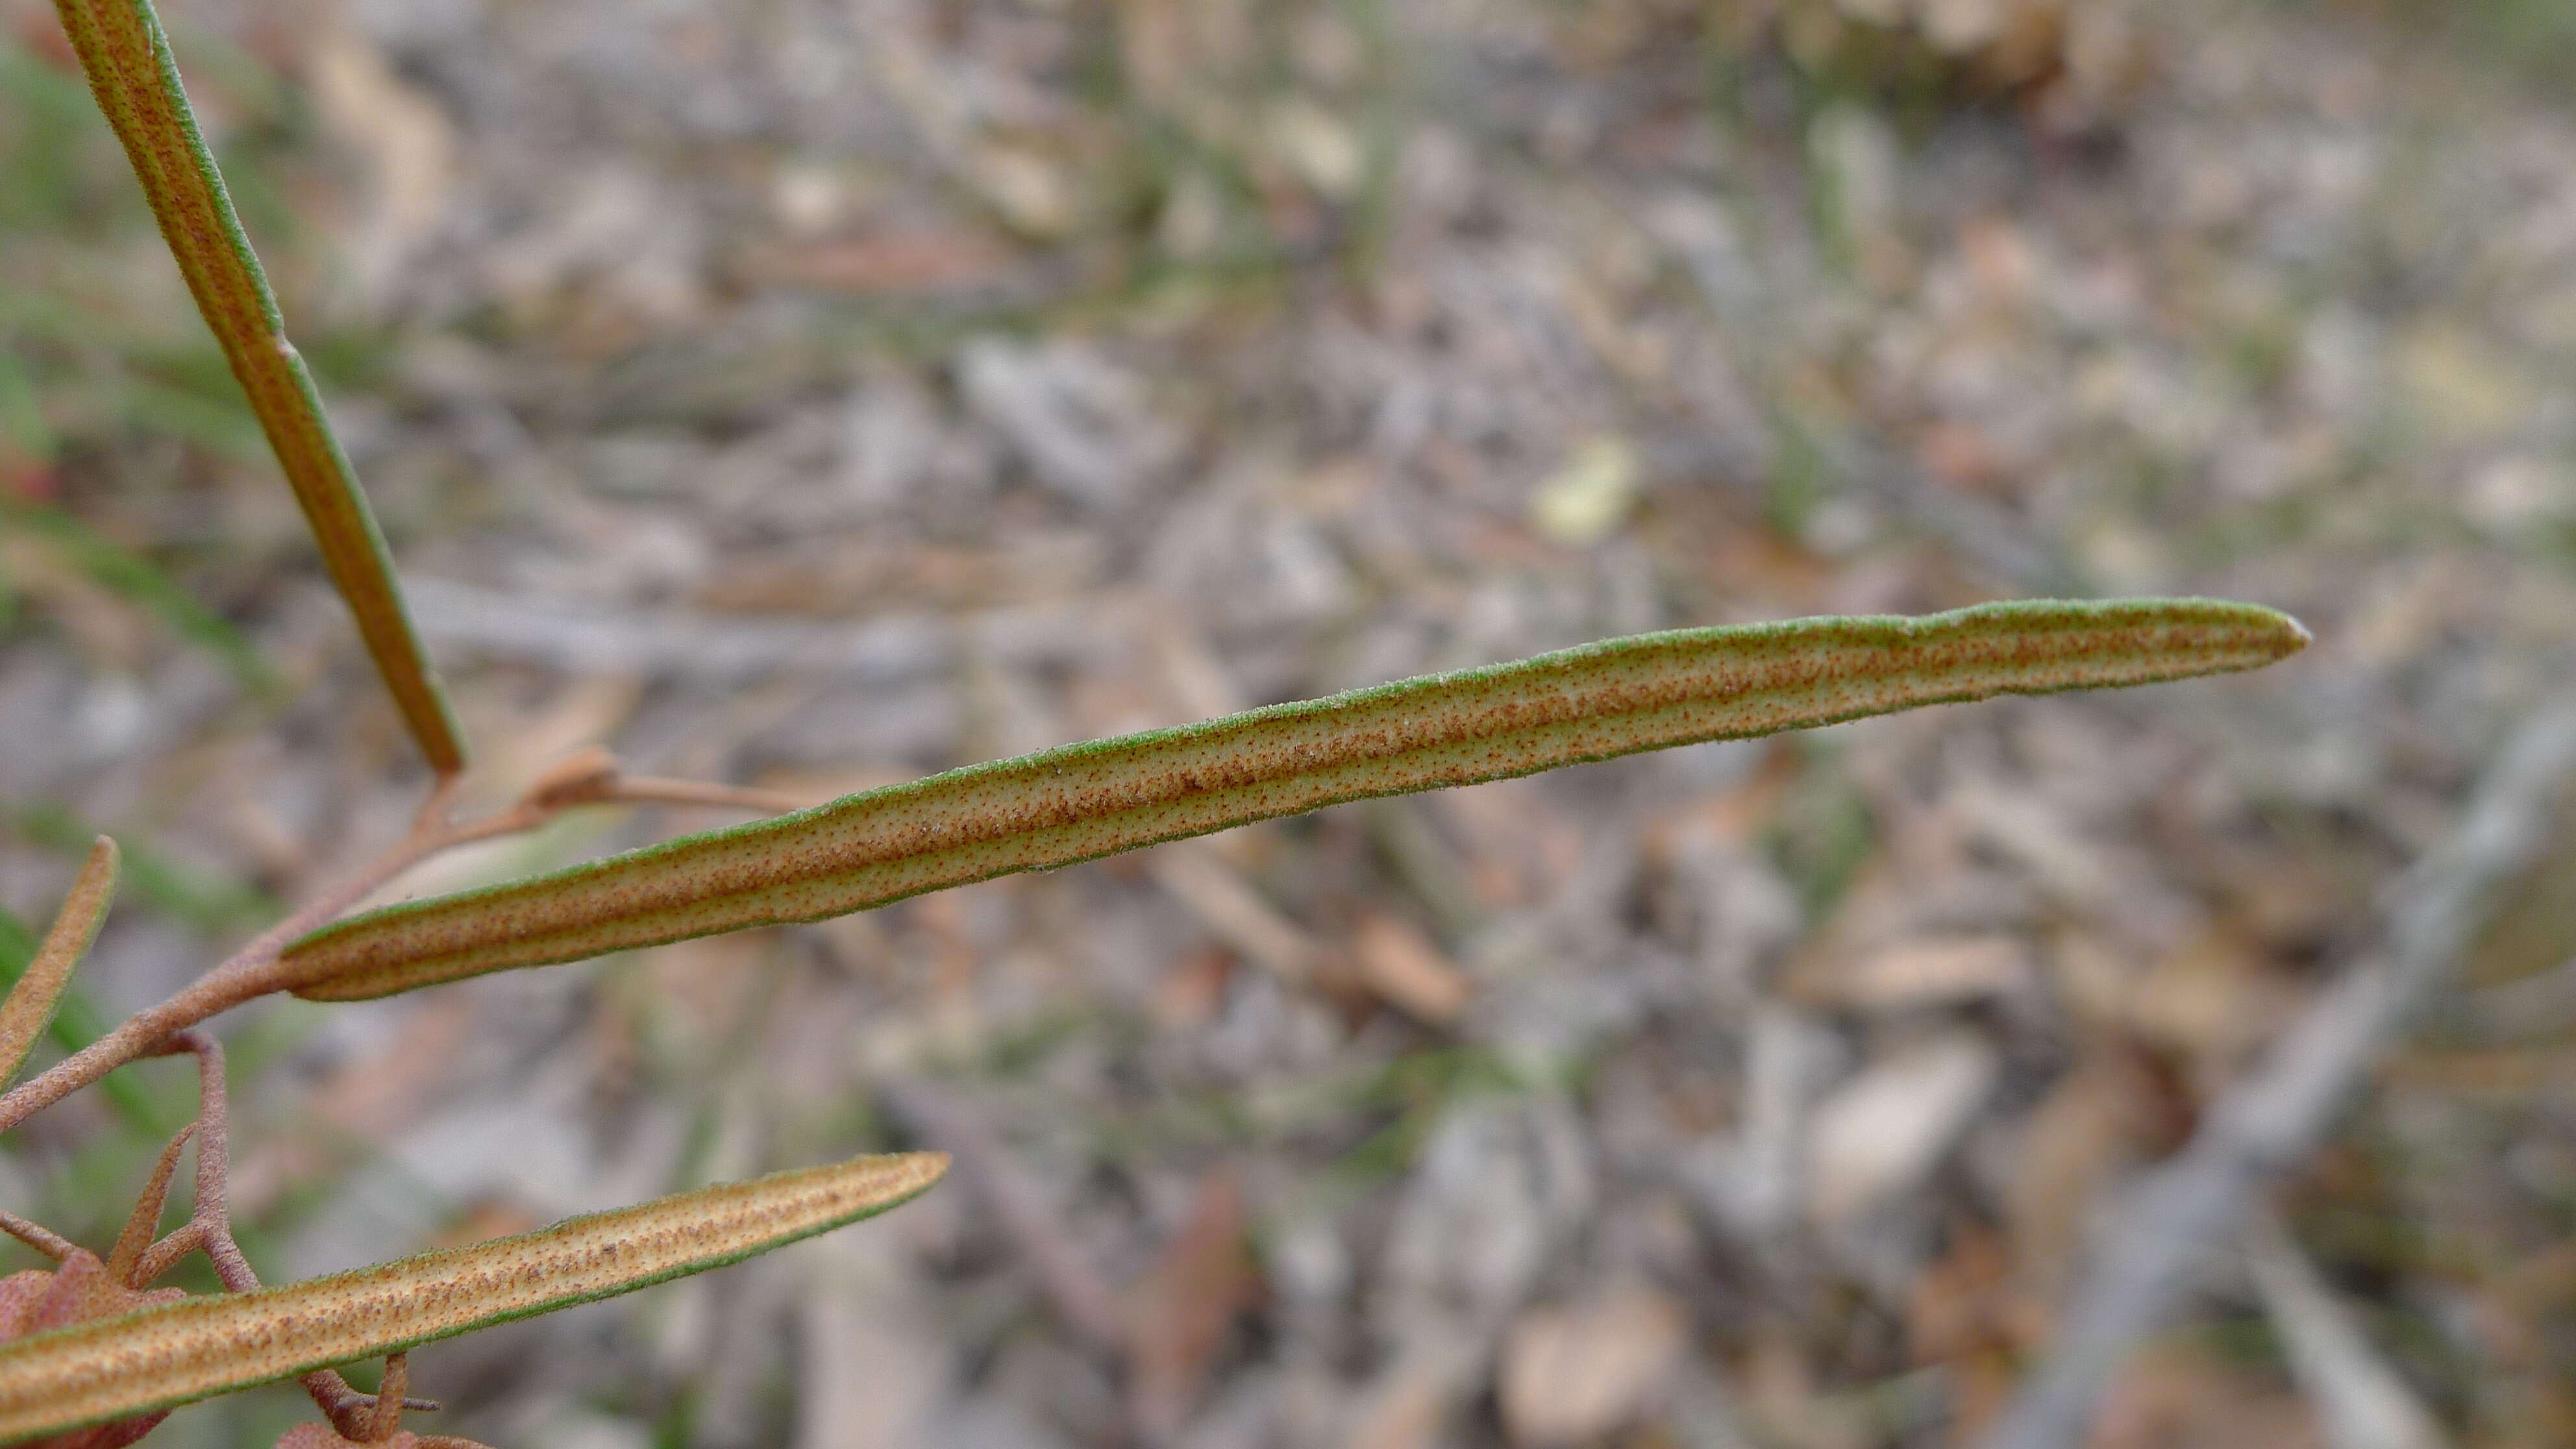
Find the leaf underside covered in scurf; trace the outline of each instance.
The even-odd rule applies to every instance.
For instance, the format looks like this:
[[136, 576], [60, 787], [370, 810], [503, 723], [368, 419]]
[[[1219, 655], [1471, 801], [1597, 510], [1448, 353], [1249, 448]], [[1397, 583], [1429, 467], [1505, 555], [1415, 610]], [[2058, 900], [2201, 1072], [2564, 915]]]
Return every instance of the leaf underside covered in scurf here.
[[2258, 667], [2298, 651], [2309, 637], [2292, 618], [2257, 605], [2188, 600], [1996, 603], [1926, 617], [1840, 617], [1650, 634], [1168, 729], [1048, 750], [854, 795], [792, 815], [692, 837], [502, 886], [390, 907], [321, 930], [290, 947], [283, 958], [308, 999], [365, 999], [500, 969], [565, 961], [729, 930], [826, 918], [1008, 873], [1042, 869], [1358, 799], [1504, 778], [1651, 749], [1804, 728], [1940, 702], [2160, 681]]
[[6, 1088], [38, 1036], [48, 1026], [77, 965], [88, 950], [111, 904], [119, 874], [120, 854], [112, 840], [101, 835], [93, 847], [44, 940], [5, 1001], [0, 1001], [0, 1088]]
[[931, 1186], [948, 1168], [945, 1153], [911, 1153], [868, 1157], [680, 1194], [638, 1206], [568, 1220], [536, 1232], [244, 1294], [200, 1297], [0, 1344], [0, 1443], [180, 1404], [615, 1294], [726, 1264], [891, 1208]]
[[166, 35], [147, 0], [56, 0], [57, 11], [99, 105], [122, 143], [169, 249], [273, 448], [334, 580], [407, 726], [438, 773], [454, 773], [466, 761], [461, 736], [405, 611], [381, 533], [322, 409], [318, 393], [300, 356], [287, 340], [276, 302], [195, 122]]

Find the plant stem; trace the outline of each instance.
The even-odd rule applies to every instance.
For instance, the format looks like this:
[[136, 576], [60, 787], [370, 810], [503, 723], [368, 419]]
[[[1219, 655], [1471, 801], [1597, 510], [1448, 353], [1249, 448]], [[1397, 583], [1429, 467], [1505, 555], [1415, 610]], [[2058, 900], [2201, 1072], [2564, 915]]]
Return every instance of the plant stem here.
[[128, 1063], [168, 1050], [178, 1034], [234, 1006], [297, 984], [278, 958], [288, 944], [332, 921], [419, 862], [457, 846], [539, 828], [565, 810], [590, 803], [689, 804], [769, 812], [795, 808], [800, 802], [774, 793], [718, 784], [650, 778], [612, 779], [597, 795], [559, 801], [528, 797], [479, 820], [457, 823], [447, 818], [458, 777], [440, 777], [402, 842], [276, 923], [180, 992], [131, 1018], [80, 1051], [0, 1097], [0, 1132], [6, 1132], [37, 1112]]
[[225, 1010], [283, 987], [276, 959], [285, 945], [341, 914], [412, 865], [452, 845], [525, 826], [506, 821], [516, 810], [462, 828], [446, 821], [446, 808], [455, 788], [452, 776], [438, 782], [405, 838], [393, 848], [251, 940], [229, 958], [167, 1000], [132, 1017], [85, 1048], [0, 1098], [0, 1132], [5, 1132], [35, 1113], [126, 1063], [157, 1053], [174, 1035]]

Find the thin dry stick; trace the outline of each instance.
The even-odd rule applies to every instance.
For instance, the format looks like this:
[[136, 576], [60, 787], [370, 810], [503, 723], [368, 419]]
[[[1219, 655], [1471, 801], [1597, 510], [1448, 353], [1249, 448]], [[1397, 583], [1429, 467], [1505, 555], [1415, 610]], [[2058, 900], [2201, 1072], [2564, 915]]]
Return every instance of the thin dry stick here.
[[597, 789], [559, 798], [538, 798], [536, 792], [483, 819], [458, 824], [446, 818], [457, 780], [444, 777], [433, 789], [406, 837], [390, 850], [265, 931], [178, 994], [134, 1016], [97, 1041], [0, 1098], [0, 1133], [122, 1065], [158, 1053], [176, 1034], [219, 1013], [292, 984], [278, 963], [283, 946], [344, 914], [417, 863], [457, 846], [536, 829], [567, 809], [594, 804], [669, 803], [686, 793], [686, 803], [766, 811], [794, 804], [771, 792], [655, 779], [628, 780], [615, 774], [612, 763]]
[[1989, 1449], [2068, 1449], [2085, 1441], [2102, 1395], [2131, 1349], [2166, 1317], [2198, 1265], [2234, 1242], [2232, 1228], [2264, 1180], [2308, 1155], [2377, 1052], [2473, 941], [2497, 893], [2545, 844], [2553, 805], [2576, 772], [2576, 695], [2544, 708], [2521, 729], [2483, 781], [2459, 832], [2403, 883], [2389, 919], [2393, 953], [2387, 963], [2356, 966], [2300, 1021], [2260, 1073], [2228, 1090], [2187, 1148], [2138, 1187], [2107, 1252], [2068, 1308], [2049, 1354], [1986, 1442]]

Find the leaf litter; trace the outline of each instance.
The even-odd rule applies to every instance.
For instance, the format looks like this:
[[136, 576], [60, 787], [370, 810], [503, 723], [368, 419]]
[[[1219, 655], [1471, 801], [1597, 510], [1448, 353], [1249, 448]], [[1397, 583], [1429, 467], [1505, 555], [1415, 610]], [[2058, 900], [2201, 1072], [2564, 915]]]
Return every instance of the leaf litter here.
[[[1147, 1281], [1212, 1172], [1240, 1173], [1251, 1264], [1273, 1279], [1292, 1222], [1342, 1273], [1238, 1306], [1177, 1431], [1237, 1444], [1515, 1443], [1511, 1343], [1642, 1293], [1675, 1307], [1598, 1337], [1618, 1434], [1723, 1422], [1794, 1443], [1951, 1443], [1996, 1339], [1922, 1315], [1906, 1283], [2002, 1284], [2004, 1327], [2046, 1315], [2104, 1250], [2094, 1219], [2321, 986], [2374, 949], [2369, 904], [2446, 825], [2487, 742], [2571, 666], [2561, 419], [2494, 405], [2562, 366], [2568, 117], [2366, 6], [2082, 20], [2062, 53], [1978, 51], [1990, 11], [2044, 36], [2052, 4], [1811, 7], [1837, 18], [1753, 38], [1646, 3], [1448, 12], [1166, 7], [1176, 60], [1115, 104], [1075, 82], [1096, 22], [1055, 7], [794, 6], [586, 43], [571, 1], [475, 18], [362, 10], [327, 35], [233, 18], [258, 62], [330, 99], [315, 146], [261, 159], [326, 205], [273, 265], [290, 311], [365, 304], [378, 368], [331, 392], [460, 710], [490, 749], [553, 709], [651, 771], [693, 748], [744, 783], [901, 779], [1084, 733], [1098, 694], [1123, 691], [1154, 725], [1649, 629], [2099, 589], [2259, 597], [2317, 629], [2297, 672], [2115, 700], [2027, 701], [1654, 757], [1407, 806], [1397, 829], [1358, 806], [1278, 824], [1223, 870], [1327, 967], [1306, 987], [1143, 861], [996, 881], [791, 938], [768, 965], [837, 1037], [798, 1049], [795, 1093], [765, 1085], [755, 998], [732, 1033], [663, 1029], [610, 963], [453, 986], [476, 1023], [475, 1091], [428, 1095], [411, 1127], [457, 1160], [432, 1202], [297, 1212], [370, 1170], [335, 1152], [280, 1156], [257, 1217], [296, 1262], [392, 1257], [481, 1211], [543, 1221], [596, 1174], [652, 1192], [690, 1175], [714, 1086], [756, 1166], [875, 1147], [907, 1080], [971, 1103], [1071, 1256], [1120, 1289]], [[200, 449], [173, 491], [97, 382], [101, 338], [25, 324], [63, 507], [252, 634], [320, 717], [374, 720], [331, 749], [270, 750], [184, 636], [55, 620], [60, 590], [21, 599], [0, 657], [8, 790], [189, 862], [237, 860], [217, 823], [243, 789], [318, 842], [383, 836], [409, 748], [309, 566], [198, 546], [204, 517], [259, 510], [275, 476]], [[2555, 1309], [2522, 1287], [2576, 1231], [2550, 1208], [2566, 1155], [2546, 1010], [2486, 1010], [2391, 1073], [2351, 1134], [2283, 1194], [2287, 1224], [2349, 1322], [2458, 1443], [2508, 1442], [2567, 1409]], [[1053, 1306], [1025, 1234], [980, 1198], [903, 1243], [907, 1289], [872, 1355], [931, 1374], [923, 1442], [1101, 1443], [1126, 1430], [1132, 1371]], [[626, 1443], [669, 1432], [721, 1361], [793, 1363], [807, 1308], [754, 1313], [696, 1360], [653, 1353], [653, 1297], [424, 1354], [416, 1372], [479, 1438], [583, 1402]], [[2121, 1381], [2101, 1442], [2281, 1442], [2318, 1426], [2295, 1338], [2249, 1279], [2213, 1284], [2193, 1322], [2280, 1345], [2248, 1357], [2181, 1334]], [[412, 1005], [294, 1018], [256, 1078], [281, 1108], [238, 1127], [247, 1164]], [[1875, 17], [1921, 27], [1967, 110], [1869, 88]], [[819, 1391], [695, 1429], [705, 1443], [858, 1442], [823, 1421], [868, 1405]], [[85, 219], [46, 217], [4, 264], [26, 294], [103, 274]], [[71, 882], [77, 851], [0, 837], [0, 897], [40, 921]], [[2576, 954], [2528, 909], [2488, 957], [2502, 991]], [[82, 979], [110, 991], [173, 929], [129, 903]], [[82, 747], [123, 698], [185, 724], [112, 763]], [[1839, 1125], [1910, 1071], [1939, 1087], [1887, 1135]], [[1858, 110], [1800, 111], [1806, 65], [1856, 67]], [[705, 822], [668, 809], [550, 852], [621, 848]], [[515, 1094], [565, 1145], [525, 1156], [488, 1125]], [[335, 304], [308, 280], [349, 247], [364, 295]], [[792, 591], [743, 581], [831, 555], [909, 563], [799, 573]], [[934, 264], [867, 260], [892, 240], [943, 239]], [[160, 1435], [224, 1442], [214, 1411], [184, 1411]], [[1173, 639], [1218, 681], [1172, 694]], [[375, 153], [386, 179], [354, 187], [336, 157]], [[1731, 101], [1709, 90], [1708, 45], [1735, 67]], [[594, 673], [648, 681], [602, 707]]]

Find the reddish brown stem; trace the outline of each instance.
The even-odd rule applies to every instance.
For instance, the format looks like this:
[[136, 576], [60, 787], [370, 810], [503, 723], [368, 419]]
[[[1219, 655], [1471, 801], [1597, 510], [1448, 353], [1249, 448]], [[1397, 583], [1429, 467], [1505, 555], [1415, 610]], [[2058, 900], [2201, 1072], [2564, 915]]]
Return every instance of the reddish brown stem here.
[[[163, 1275], [190, 1251], [204, 1251], [226, 1289], [237, 1293], [257, 1290], [262, 1284], [233, 1237], [228, 1204], [228, 1102], [223, 1051], [219, 1043], [205, 1033], [189, 1030], [172, 1035], [153, 1055], [188, 1053], [197, 1058], [200, 1078], [200, 1105], [197, 1119], [179, 1140], [193, 1132], [197, 1145], [194, 1198], [189, 1222], [139, 1255], [128, 1286], [141, 1287]], [[365, 1442], [379, 1417], [379, 1397], [358, 1393], [335, 1371], [326, 1369], [305, 1375], [299, 1381], [342, 1437]], [[408, 1406], [429, 1409], [436, 1405], [402, 1400]], [[401, 1387], [397, 1382], [394, 1395], [400, 1401]], [[166, 1179], [156, 1174], [156, 1187]], [[148, 1188], [147, 1200], [158, 1197]]]
[[751, 787], [669, 778], [619, 776], [607, 787], [602, 799], [629, 803], [695, 806], [773, 814], [803, 809], [812, 802], [781, 792]]
[[286, 945], [335, 919], [412, 866], [433, 855], [461, 845], [533, 829], [575, 805], [609, 803], [685, 804], [770, 812], [798, 808], [801, 802], [777, 793], [742, 787], [653, 778], [628, 779], [611, 774], [599, 793], [572, 798], [546, 799], [534, 794], [483, 819], [459, 824], [447, 820], [446, 810], [457, 782], [451, 777], [439, 781], [403, 842], [265, 931], [197, 981], [0, 1098], [0, 1133], [130, 1061], [157, 1054], [174, 1035], [237, 1005], [297, 984], [277, 960]]
[[444, 816], [455, 782], [441, 780], [407, 836], [397, 846], [248, 942], [235, 954], [171, 998], [132, 1017], [92, 1044], [0, 1098], [0, 1133], [127, 1062], [157, 1053], [175, 1034], [229, 1008], [283, 987], [276, 961], [284, 946], [342, 913], [419, 860], [466, 839], [481, 838], [492, 821], [461, 828], [449, 824]]
[[[457, 780], [442, 776], [401, 843], [263, 932], [194, 983], [0, 1098], [0, 1132], [130, 1061], [184, 1052], [198, 1058], [201, 1102], [196, 1120], [171, 1143], [115, 1252], [121, 1279], [137, 1289], [155, 1280], [192, 1252], [204, 1252], [227, 1290], [249, 1293], [262, 1285], [233, 1236], [228, 1205], [228, 1108], [222, 1047], [210, 1036], [191, 1028], [223, 1010], [295, 984], [278, 959], [286, 945], [345, 912], [422, 860], [456, 846], [536, 828], [570, 807], [599, 803], [657, 803], [773, 811], [797, 808], [798, 802], [771, 792], [674, 780], [621, 778], [604, 755], [597, 789], [564, 793], [543, 780], [514, 806], [462, 825], [446, 818]], [[333, 1369], [308, 1373], [299, 1381], [340, 1436], [359, 1443], [389, 1439], [404, 1408], [435, 1410], [436, 1404], [406, 1397], [407, 1359], [398, 1353], [388, 1359], [385, 1382], [376, 1395], [359, 1394]], [[180, 1147], [193, 1135], [197, 1144], [195, 1198], [188, 1223], [156, 1243], [149, 1239]], [[80, 1250], [39, 1225], [0, 1210], [0, 1228], [60, 1262]], [[432, 1436], [422, 1442], [470, 1447], [471, 1441]]]
[[390, 1438], [399, 1427], [401, 1415], [406, 1404], [405, 1393], [408, 1382], [407, 1353], [398, 1352], [388, 1356], [370, 1417], [366, 1442], [375, 1442]]
[[31, 1221], [0, 1209], [0, 1231], [18, 1239], [31, 1248], [58, 1263], [64, 1262], [74, 1253], [80, 1251], [76, 1244]]

